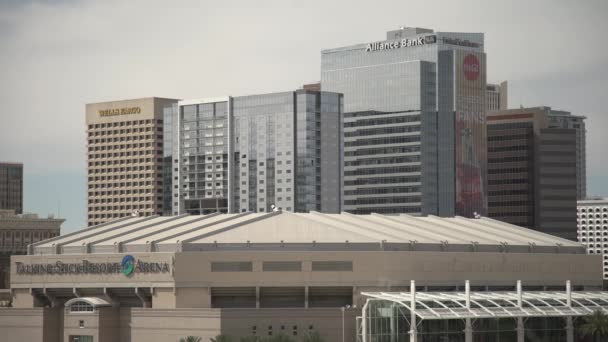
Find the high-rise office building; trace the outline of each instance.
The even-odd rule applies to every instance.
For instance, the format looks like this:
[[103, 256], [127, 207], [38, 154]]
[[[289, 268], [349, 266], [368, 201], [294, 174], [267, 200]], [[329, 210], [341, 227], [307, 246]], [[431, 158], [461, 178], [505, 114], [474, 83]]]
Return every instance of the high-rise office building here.
[[23, 164], [19, 163], [14, 163], [0, 162], [0, 210], [4, 209], [7, 210], [14, 210], [17, 214], [21, 214], [23, 211]]
[[178, 120], [177, 115], [179, 106], [177, 102], [168, 103], [163, 106], [163, 212], [163, 216], [169, 216], [173, 215], [173, 193], [174, 195], [173, 185], [174, 179], [173, 164], [178, 164], [178, 160], [173, 161], [173, 155], [178, 155], [173, 151], [177, 151], [178, 144], [179, 130], [177, 126]]
[[577, 199], [582, 200], [586, 198], [586, 128], [585, 123], [586, 117], [574, 115], [567, 111], [563, 111], [551, 110], [549, 114], [549, 123], [550, 127], [561, 128], [571, 128], [576, 130], [576, 157], [577, 179]]
[[178, 100], [159, 98], [142, 98], [138, 99], [88, 104], [86, 106], [87, 144], [87, 171], [88, 175], [87, 186], [87, 220], [89, 226], [97, 225], [116, 218], [132, 215], [150, 215], [163, 213], [163, 107]]
[[173, 118], [174, 141], [172, 146], [173, 164], [173, 188], [172, 199], [173, 213], [207, 214], [213, 212], [269, 212], [274, 208], [295, 212], [316, 211], [338, 213], [341, 209], [341, 114], [342, 94], [300, 89], [296, 91], [214, 99], [180, 101], [178, 110], [166, 110]]
[[603, 261], [602, 267], [604, 280], [608, 282], [608, 198], [593, 198], [595, 199], [579, 200], [577, 203], [577, 233], [578, 241], [586, 247], [589, 254], [601, 254]]
[[576, 134], [575, 129], [550, 128], [549, 121], [550, 107], [535, 107], [494, 112], [490, 112], [487, 119], [488, 139], [488, 195], [489, 217], [510, 223], [530, 228], [576, 241]]
[[493, 111], [504, 110], [508, 109], [508, 85], [507, 81], [504, 81], [499, 84], [486, 84], [486, 111]]
[[325, 91], [344, 93], [344, 210], [353, 213], [413, 213], [446, 216], [460, 215], [469, 217], [486, 214], [486, 130], [485, 126], [486, 58], [484, 51], [484, 37], [482, 33], [435, 32], [420, 28], [403, 28], [387, 33], [386, 40], [326, 50], [322, 51], [321, 88]]
[[[229, 151], [229, 115], [230, 97], [202, 100], [187, 100], [179, 101], [178, 107], [171, 111], [173, 132], [172, 154], [173, 158], [173, 195], [172, 210], [174, 214], [206, 214], [214, 212], [229, 213], [229, 184]], [[166, 151], [170, 149], [165, 145]]]

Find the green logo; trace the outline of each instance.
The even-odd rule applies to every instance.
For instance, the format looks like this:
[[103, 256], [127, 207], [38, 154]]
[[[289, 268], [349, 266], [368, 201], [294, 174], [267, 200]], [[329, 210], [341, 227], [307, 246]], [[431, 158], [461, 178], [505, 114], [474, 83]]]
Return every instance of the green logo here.
[[130, 276], [134, 272], [135, 264], [135, 260], [133, 256], [131, 255], [125, 255], [123, 258], [121, 263], [122, 267], [122, 273], [126, 276]]

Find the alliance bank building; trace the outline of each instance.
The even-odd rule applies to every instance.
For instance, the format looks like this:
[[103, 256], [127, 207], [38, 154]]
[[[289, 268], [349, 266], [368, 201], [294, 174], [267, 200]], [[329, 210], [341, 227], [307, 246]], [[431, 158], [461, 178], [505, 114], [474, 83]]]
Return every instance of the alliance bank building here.
[[484, 93], [486, 84], [486, 59], [484, 51], [484, 37], [482, 33], [463, 33], [441, 32], [418, 28], [403, 28], [388, 32], [386, 41], [370, 42], [322, 51], [321, 88], [325, 91], [344, 93], [344, 210], [355, 214], [384, 213], [432, 214], [442, 216], [460, 215], [470, 217], [487, 213], [486, 184]]

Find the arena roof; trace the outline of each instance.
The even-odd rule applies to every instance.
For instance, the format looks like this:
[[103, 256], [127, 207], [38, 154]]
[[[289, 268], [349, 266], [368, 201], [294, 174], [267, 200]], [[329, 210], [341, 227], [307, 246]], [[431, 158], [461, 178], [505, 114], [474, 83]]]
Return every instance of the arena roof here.
[[166, 217], [153, 216], [143, 217], [127, 217], [36, 243], [29, 248], [29, 254], [72, 254], [95, 253], [203, 251], [226, 250], [375, 250], [474, 252], [556, 253], [585, 253], [584, 247], [578, 243], [484, 217], [476, 219], [457, 217], [443, 218], [434, 216], [388, 215], [371, 214], [367, 215], [308, 213], [293, 213], [277, 211], [269, 213], [214, 214], [197, 216], [185, 215]]

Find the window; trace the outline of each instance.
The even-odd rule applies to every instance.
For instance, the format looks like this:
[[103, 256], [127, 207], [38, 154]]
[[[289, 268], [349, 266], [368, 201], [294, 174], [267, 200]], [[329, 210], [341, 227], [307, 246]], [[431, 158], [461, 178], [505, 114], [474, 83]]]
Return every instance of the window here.
[[94, 311], [94, 307], [90, 304], [83, 301], [77, 301], [70, 305], [70, 312], [92, 312]]
[[353, 266], [352, 261], [312, 261], [312, 271], [353, 271]]
[[211, 262], [211, 272], [252, 272], [252, 262]]

